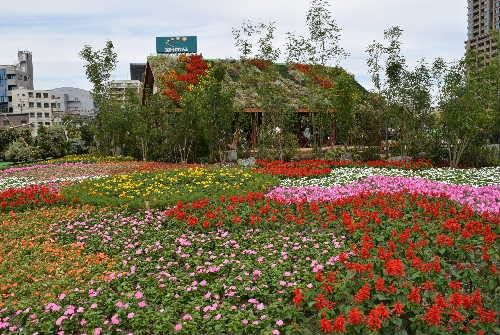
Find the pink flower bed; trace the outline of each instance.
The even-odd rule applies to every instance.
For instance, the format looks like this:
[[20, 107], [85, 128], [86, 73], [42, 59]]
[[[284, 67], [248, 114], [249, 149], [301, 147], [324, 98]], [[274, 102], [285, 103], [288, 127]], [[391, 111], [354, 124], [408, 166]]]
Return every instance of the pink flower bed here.
[[328, 187], [326, 188], [313, 186], [301, 187], [277, 187], [267, 194], [267, 197], [282, 203], [322, 202], [339, 200], [345, 198], [354, 196], [365, 193], [373, 193], [377, 192], [388, 193], [397, 193], [402, 191], [429, 196], [444, 196], [462, 205], [468, 205], [476, 211], [481, 213], [500, 214], [500, 185], [494, 185], [479, 187], [464, 185], [455, 185], [418, 178], [395, 177], [381, 176], [372, 176], [355, 183], [346, 185]]
[[[52, 164], [36, 164], [34, 165], [15, 167], [8, 168], [1, 171], [0, 170], [0, 175], [3, 177], [9, 176], [12, 174], [41, 170], [42, 169], [52, 168], [56, 165]], [[64, 164], [59, 164], [56, 166], [63, 168], [79, 167], [83, 167], [86, 166], [82, 163], [62, 163]]]

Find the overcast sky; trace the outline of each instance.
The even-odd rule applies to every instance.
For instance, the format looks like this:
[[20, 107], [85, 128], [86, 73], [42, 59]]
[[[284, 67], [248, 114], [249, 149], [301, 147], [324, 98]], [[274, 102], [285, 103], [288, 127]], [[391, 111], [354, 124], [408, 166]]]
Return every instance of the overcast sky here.
[[[279, 29], [277, 45], [282, 43], [286, 32], [304, 33], [305, 14], [310, 0], [139, 0], [49, 0], [24, 0], [20, 1], [2, 1], [0, 13], [0, 64], [10, 64], [16, 62], [17, 50], [26, 49], [33, 52], [35, 89], [51, 89], [56, 87], [69, 86], [89, 89], [90, 85], [86, 79], [78, 52], [85, 43], [101, 48], [106, 40], [113, 40], [119, 55], [119, 65], [113, 76], [114, 79], [130, 79], [129, 62], [144, 62], [147, 56], [155, 53], [155, 36], [198, 35], [198, 50], [207, 58], [237, 58], [237, 52], [233, 44], [231, 29], [247, 19], [254, 21], [276, 21]], [[403, 52], [411, 64], [423, 57], [429, 60], [439, 56], [448, 59], [458, 59], [463, 55], [467, 24], [467, 5], [465, 0], [331, 0], [331, 9], [339, 25], [343, 28], [341, 45], [352, 54], [340, 64], [354, 75], [363, 85], [370, 87], [367, 71], [365, 49], [373, 39], [382, 40], [383, 30], [396, 24], [403, 28]]]

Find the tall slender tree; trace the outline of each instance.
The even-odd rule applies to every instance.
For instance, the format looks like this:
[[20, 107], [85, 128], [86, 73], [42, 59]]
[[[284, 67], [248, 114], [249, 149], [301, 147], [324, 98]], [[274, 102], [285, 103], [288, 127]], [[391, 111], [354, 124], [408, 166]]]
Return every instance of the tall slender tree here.
[[[348, 53], [340, 46], [341, 34], [341, 29], [337, 23], [330, 8], [330, 3], [326, 0], [313, 0], [306, 15], [307, 36], [303, 36], [287, 33], [287, 62], [292, 63], [305, 63], [312, 66], [317, 77], [325, 79], [330, 75], [327, 65], [338, 64], [341, 59], [347, 57]], [[314, 148], [318, 150], [323, 144], [325, 134], [329, 132], [330, 144], [336, 144], [337, 124], [339, 120], [345, 125], [348, 119], [339, 119], [350, 115], [350, 110], [345, 113], [331, 112], [345, 107], [339, 105], [341, 99], [337, 99], [339, 94], [351, 94], [347, 92], [341, 93], [338, 86], [333, 84], [326, 87], [321, 87], [316, 80], [307, 80], [310, 93], [309, 100], [310, 117], [309, 122], [312, 127], [312, 136]]]

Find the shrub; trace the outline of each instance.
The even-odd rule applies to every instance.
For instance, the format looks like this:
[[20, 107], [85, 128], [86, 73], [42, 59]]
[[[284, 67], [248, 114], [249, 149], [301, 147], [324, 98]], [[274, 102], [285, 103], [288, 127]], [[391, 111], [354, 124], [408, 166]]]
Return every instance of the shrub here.
[[357, 153], [359, 157], [360, 160], [364, 162], [371, 161], [379, 160], [380, 159], [379, 148], [377, 147], [366, 147]]
[[488, 166], [500, 166], [500, 148], [493, 146], [488, 146], [474, 145], [469, 148], [464, 154], [462, 160], [462, 164], [465, 166], [483, 167]]
[[19, 138], [10, 144], [5, 152], [5, 159], [9, 161], [20, 162], [31, 162], [39, 158], [40, 154], [39, 150], [35, 147], [29, 145], [23, 138]]
[[69, 143], [67, 140], [64, 130], [59, 126], [52, 126], [47, 128], [42, 126], [38, 131], [37, 136], [35, 140], [36, 145], [39, 147], [42, 157], [61, 157], [67, 154], [69, 147]]
[[281, 130], [276, 130], [261, 130], [259, 138], [259, 150], [257, 154], [259, 159], [272, 160], [280, 159], [283, 160], [290, 160], [296, 156], [299, 145], [298, 139], [295, 134], [288, 132], [281, 132]]

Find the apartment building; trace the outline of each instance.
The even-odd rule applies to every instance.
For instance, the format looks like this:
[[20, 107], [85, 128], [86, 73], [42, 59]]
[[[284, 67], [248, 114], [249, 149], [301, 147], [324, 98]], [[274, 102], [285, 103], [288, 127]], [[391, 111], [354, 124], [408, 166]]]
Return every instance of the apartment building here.
[[14, 113], [14, 108], [12, 102], [13, 97], [12, 92], [19, 88], [33, 89], [33, 71], [32, 54], [28, 51], [18, 51], [18, 60], [17, 64], [11, 65], [0, 65], [0, 118], [5, 120], [9, 118], [9, 114]]
[[128, 92], [132, 92], [140, 94], [141, 85], [141, 81], [137, 80], [114, 80], [109, 83], [109, 87], [111, 96], [117, 99], [123, 100]]
[[475, 52], [483, 59], [487, 62], [493, 57], [499, 57], [498, 47], [495, 37], [498, 38], [500, 33], [500, 0], [468, 0], [468, 39], [466, 42], [467, 49]]
[[14, 110], [13, 116], [17, 117], [22, 116], [23, 118], [19, 120], [21, 124], [29, 125], [35, 135], [39, 128], [43, 126], [48, 127], [52, 125], [60, 123], [64, 115], [63, 100], [60, 96], [53, 95], [55, 94], [49, 90], [31, 90], [23, 88], [20, 88], [12, 92], [12, 103]]

